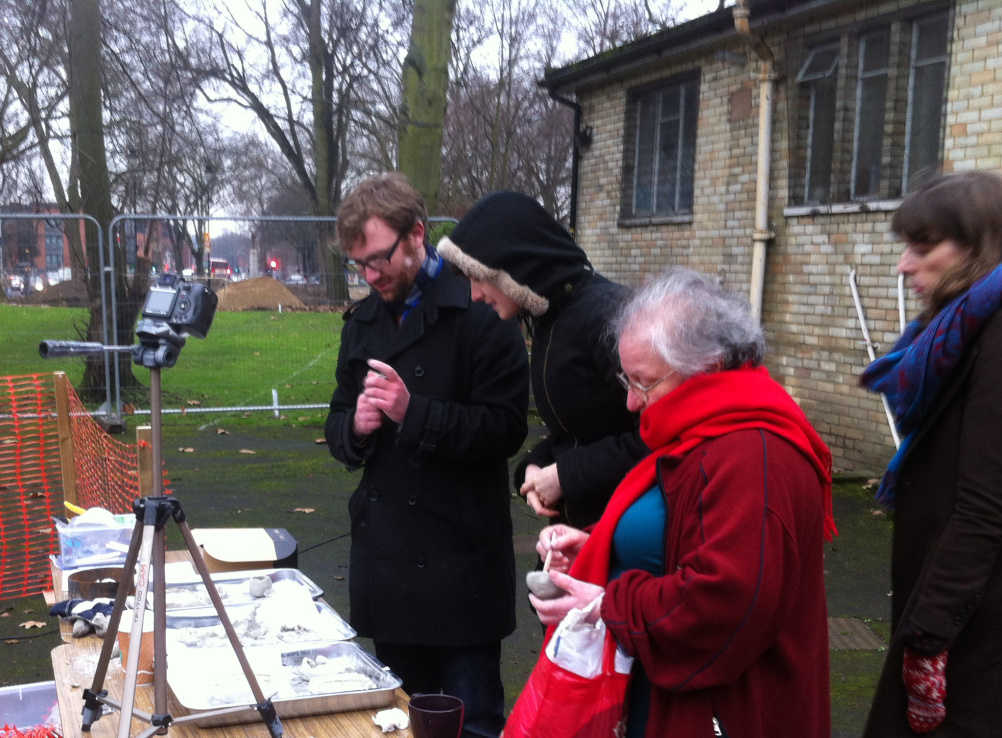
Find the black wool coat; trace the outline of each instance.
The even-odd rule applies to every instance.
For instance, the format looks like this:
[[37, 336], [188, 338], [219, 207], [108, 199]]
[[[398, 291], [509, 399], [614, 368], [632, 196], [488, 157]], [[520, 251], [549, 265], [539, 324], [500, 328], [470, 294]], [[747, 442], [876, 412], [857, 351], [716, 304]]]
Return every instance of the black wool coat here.
[[582, 271], [582, 277], [566, 284], [559, 295], [550, 296], [550, 308], [538, 321], [533, 339], [531, 370], [533, 394], [538, 411], [547, 428], [547, 437], [533, 448], [518, 464], [515, 477], [516, 488], [521, 487], [526, 466], [530, 463], [543, 467], [556, 462], [563, 495], [560, 506], [560, 520], [580, 529], [597, 522], [613, 492], [628, 471], [651, 452], [639, 437], [639, 415], [626, 410], [626, 391], [615, 376], [620, 369], [614, 338], [608, 325], [620, 302], [627, 296], [628, 290], [598, 274]]
[[[374, 294], [365, 299], [345, 318], [336, 372], [337, 386], [324, 432], [332, 455], [350, 468], [362, 468], [361, 481], [349, 501], [351, 544], [349, 576], [350, 622], [359, 634], [386, 643], [438, 646], [461, 646], [495, 642], [515, 629], [515, 575], [507, 459], [517, 451], [527, 435], [528, 370], [524, 339], [515, 321], [500, 321], [489, 306], [471, 301], [469, 283], [446, 265], [416, 308], [399, 326], [388, 307]], [[364, 448], [350, 442], [352, 417], [371, 357], [389, 364], [399, 373], [412, 396], [402, 424], [386, 420]]]
[[991, 317], [938, 396], [927, 420], [918, 431], [900, 470], [895, 504], [892, 561], [892, 622], [894, 633], [864, 735], [868, 738], [914, 737], [906, 721], [907, 695], [902, 678], [903, 646], [900, 627], [909, 621], [929, 633], [952, 642], [946, 663], [946, 720], [937, 730], [926, 734], [935, 738], [1002, 735], [1002, 493], [1002, 313]]

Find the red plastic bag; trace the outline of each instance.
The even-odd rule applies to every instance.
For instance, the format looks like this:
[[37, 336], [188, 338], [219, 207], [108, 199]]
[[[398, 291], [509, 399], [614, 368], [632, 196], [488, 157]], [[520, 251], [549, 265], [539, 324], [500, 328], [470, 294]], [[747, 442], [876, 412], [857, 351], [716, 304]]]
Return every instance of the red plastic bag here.
[[580, 676], [554, 663], [544, 648], [502, 731], [502, 738], [612, 738], [625, 734], [625, 704], [630, 674], [617, 672], [615, 665], [617, 644], [611, 634], [606, 632], [603, 640], [596, 642], [603, 649], [601, 672], [592, 678]]

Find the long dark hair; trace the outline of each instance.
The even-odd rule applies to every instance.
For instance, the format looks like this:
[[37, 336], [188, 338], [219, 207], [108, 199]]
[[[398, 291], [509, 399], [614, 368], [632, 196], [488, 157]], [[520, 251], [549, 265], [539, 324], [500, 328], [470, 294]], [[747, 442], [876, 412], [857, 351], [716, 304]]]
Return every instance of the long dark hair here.
[[991, 271], [1002, 262], [1002, 179], [988, 172], [969, 171], [957, 174], [934, 176], [905, 198], [892, 219], [892, 230], [903, 240], [915, 243], [933, 245], [950, 238], [969, 250], [966, 257], [960, 265], [943, 276], [930, 295], [929, 307], [922, 317], [928, 318], [934, 315], [952, 299], [966, 290], [978, 279]]

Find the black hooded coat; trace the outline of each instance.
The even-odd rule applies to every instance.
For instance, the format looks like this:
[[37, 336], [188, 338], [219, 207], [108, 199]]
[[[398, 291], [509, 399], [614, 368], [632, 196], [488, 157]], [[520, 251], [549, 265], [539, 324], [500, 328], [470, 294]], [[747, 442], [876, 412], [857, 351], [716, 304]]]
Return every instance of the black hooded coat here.
[[463, 218], [451, 235], [438, 244], [441, 255], [470, 277], [492, 283], [534, 317], [531, 353], [531, 380], [535, 403], [548, 435], [520, 460], [515, 471], [515, 489], [523, 484], [526, 466], [531, 463], [544, 467], [555, 462], [563, 494], [560, 521], [582, 529], [598, 521], [612, 493], [627, 472], [649, 452], [639, 437], [637, 416], [626, 409], [626, 391], [615, 377], [620, 367], [609, 322], [629, 290], [596, 273], [582, 250], [568, 233], [537, 201], [521, 193], [497, 192], [479, 201]]

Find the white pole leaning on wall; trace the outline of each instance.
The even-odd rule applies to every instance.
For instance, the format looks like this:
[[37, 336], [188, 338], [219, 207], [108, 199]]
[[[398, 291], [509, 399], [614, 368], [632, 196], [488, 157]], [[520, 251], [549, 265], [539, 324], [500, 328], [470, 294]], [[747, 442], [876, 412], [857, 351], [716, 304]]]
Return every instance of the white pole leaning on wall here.
[[[856, 276], [856, 269], [852, 265], [849, 272], [849, 283], [862, 333], [865, 346], [871, 363], [876, 359], [874, 347], [870, 337], [863, 309], [859, 295]], [[900, 447], [900, 439], [896, 429], [894, 417], [885, 394], [881, 393], [880, 397], [886, 414], [895, 448]]]

